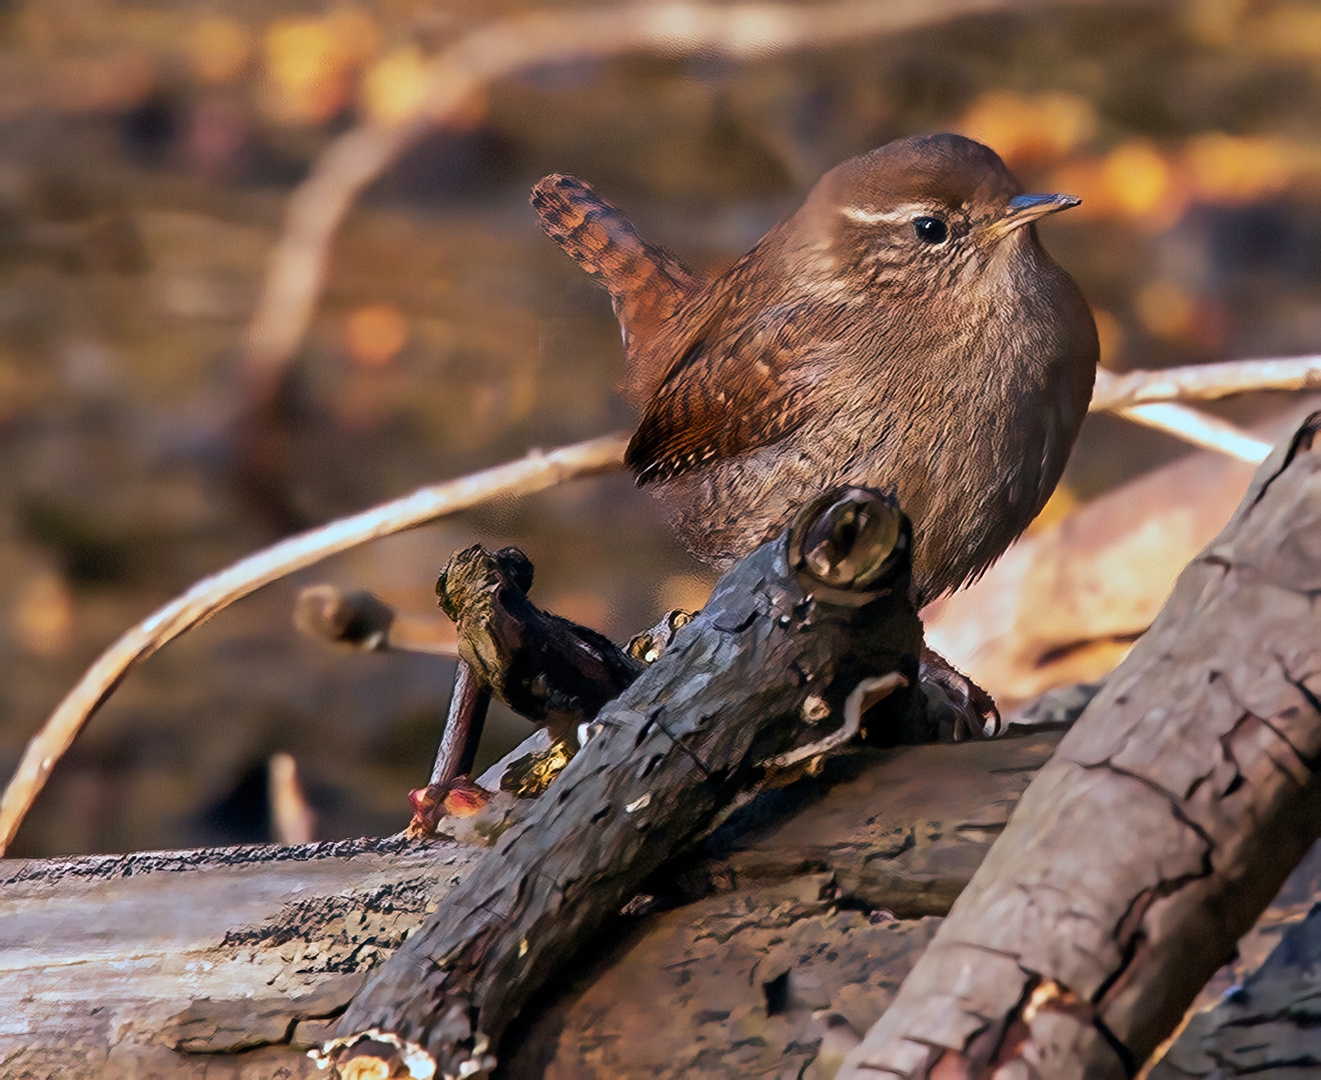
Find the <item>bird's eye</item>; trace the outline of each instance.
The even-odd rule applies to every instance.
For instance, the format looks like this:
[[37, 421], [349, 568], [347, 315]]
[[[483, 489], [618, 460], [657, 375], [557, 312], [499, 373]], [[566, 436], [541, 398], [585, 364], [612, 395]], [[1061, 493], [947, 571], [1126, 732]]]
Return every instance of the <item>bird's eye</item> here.
[[948, 227], [945, 221], [937, 217], [921, 216], [913, 220], [913, 229], [918, 239], [924, 243], [931, 245], [937, 245], [944, 242], [948, 236]]

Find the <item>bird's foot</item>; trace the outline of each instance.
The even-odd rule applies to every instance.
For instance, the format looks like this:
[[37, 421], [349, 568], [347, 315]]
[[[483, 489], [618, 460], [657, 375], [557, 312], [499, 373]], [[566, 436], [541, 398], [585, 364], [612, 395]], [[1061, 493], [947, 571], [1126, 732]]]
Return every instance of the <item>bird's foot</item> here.
[[445, 817], [467, 817], [477, 814], [490, 800], [492, 795], [465, 775], [447, 782], [435, 784], [408, 792], [413, 809], [413, 817], [406, 830], [406, 835], [411, 839], [430, 837], [435, 834], [438, 823]]
[[928, 646], [924, 646], [921, 657], [919, 677], [923, 690], [927, 693], [929, 710], [947, 709], [952, 717], [952, 737], [954, 741], [965, 741], [993, 737], [1002, 731], [1002, 721], [994, 700], [988, 693]]

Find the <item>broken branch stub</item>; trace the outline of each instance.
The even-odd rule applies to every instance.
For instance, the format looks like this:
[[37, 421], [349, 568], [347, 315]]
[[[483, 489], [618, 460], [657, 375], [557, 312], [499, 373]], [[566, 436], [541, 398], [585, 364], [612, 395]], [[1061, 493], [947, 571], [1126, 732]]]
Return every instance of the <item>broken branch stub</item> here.
[[1321, 412], [1264, 462], [1238, 511], [1219, 537], [1182, 574], [1165, 609], [1106, 684], [1029, 787], [1011, 820], [886, 1013], [850, 1054], [839, 1077], [1130, 1077], [1177, 1024], [1195, 995], [1235, 946], [1321, 831], [1321, 605]]
[[526, 595], [533, 578], [533, 565], [519, 549], [510, 547], [490, 554], [478, 544], [453, 555], [441, 573], [436, 588], [441, 608], [458, 628], [460, 656], [473, 670], [479, 682], [513, 710], [539, 726], [548, 726], [555, 740], [571, 736], [579, 724], [592, 719], [606, 702], [619, 695], [637, 676], [644, 666], [600, 633], [537, 608]]
[[[343, 1071], [364, 1055], [363, 1044], [386, 1035], [411, 1051], [422, 1050], [441, 1076], [458, 1076], [491, 1065], [489, 1053], [520, 1008], [602, 921], [616, 914], [648, 874], [700, 835], [766, 777], [766, 763], [803, 742], [827, 741], [866, 690], [902, 670], [913, 671], [921, 642], [921, 625], [908, 597], [908, 525], [894, 505], [873, 493], [855, 489], [825, 497], [802, 512], [792, 537], [769, 542], [732, 568], [719, 582], [706, 608], [626, 691], [597, 715], [592, 737], [545, 794], [507, 828], [494, 848], [353, 1000], [326, 1055]], [[900, 692], [890, 698], [898, 724], [920, 708], [920, 695]]]

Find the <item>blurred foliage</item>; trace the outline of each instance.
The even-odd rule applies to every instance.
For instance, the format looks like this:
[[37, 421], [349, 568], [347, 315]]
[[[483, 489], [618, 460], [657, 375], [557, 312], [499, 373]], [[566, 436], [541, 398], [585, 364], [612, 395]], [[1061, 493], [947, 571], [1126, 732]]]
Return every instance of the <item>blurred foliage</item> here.
[[[628, 209], [650, 236], [704, 267], [727, 264], [791, 209], [820, 172], [846, 157], [915, 130], [958, 129], [994, 145], [1031, 189], [1077, 193], [1083, 207], [1042, 226], [1045, 241], [1096, 306], [1106, 364], [1118, 368], [1317, 351], [1321, 324], [1321, 8], [1294, 0], [1188, 0], [1184, 3], [1053, 7], [961, 18], [902, 35], [737, 64], [678, 54], [550, 64], [491, 87], [458, 122], [427, 136], [372, 186], [335, 241], [326, 293], [279, 401], [281, 516], [247, 486], [239, 421], [249, 397], [236, 359], [288, 194], [334, 138], [355, 123], [407, 117], [426, 93], [427, 59], [484, 20], [572, 4], [487, 0], [447, 3], [133, 3], [112, 0], [30, 0], [0, 12], [0, 595], [0, 765], [7, 771], [28, 736], [95, 654], [128, 625], [199, 577], [273, 539], [294, 519], [312, 523], [540, 446], [624, 428], [631, 419], [613, 395], [620, 351], [607, 300], [538, 232], [525, 192], [543, 172], [578, 172]], [[538, 566], [538, 601], [623, 639], [666, 606], [698, 605], [710, 577], [673, 546], [649, 500], [618, 477], [503, 506], [376, 545], [259, 593], [169, 648], [129, 678], [58, 771], [19, 841], [20, 852], [104, 850], [256, 838], [265, 827], [253, 774], [277, 750], [294, 754], [329, 836], [400, 828], [408, 816], [405, 791], [426, 776], [449, 683], [444, 665], [391, 657], [337, 655], [294, 637], [287, 617], [297, 586], [322, 578], [377, 591], [410, 613], [428, 615], [435, 571], [456, 546], [520, 542]], [[1174, 441], [1105, 418], [1089, 424], [1055, 513], [1186, 451]], [[1278, 401], [1225, 405], [1247, 419]], [[496, 737], [515, 737], [519, 722], [505, 717]]]

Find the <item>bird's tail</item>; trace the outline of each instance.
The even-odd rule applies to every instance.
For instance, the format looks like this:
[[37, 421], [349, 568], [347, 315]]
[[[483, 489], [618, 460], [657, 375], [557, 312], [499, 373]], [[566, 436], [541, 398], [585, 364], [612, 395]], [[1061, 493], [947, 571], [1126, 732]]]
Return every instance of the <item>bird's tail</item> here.
[[647, 333], [649, 322], [669, 316], [702, 285], [700, 279], [669, 251], [644, 241], [626, 214], [598, 195], [590, 185], [573, 176], [554, 174], [541, 179], [533, 189], [531, 199], [544, 231], [583, 269], [610, 291], [616, 313], [626, 334]]

